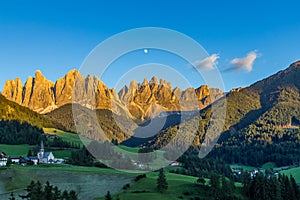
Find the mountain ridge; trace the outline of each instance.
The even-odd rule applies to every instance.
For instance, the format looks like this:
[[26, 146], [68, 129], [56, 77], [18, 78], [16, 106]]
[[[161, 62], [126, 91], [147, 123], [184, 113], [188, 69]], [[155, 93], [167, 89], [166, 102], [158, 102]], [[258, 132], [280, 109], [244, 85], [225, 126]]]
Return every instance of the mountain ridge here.
[[[108, 109], [118, 114], [124, 111], [133, 117], [142, 120], [153, 117], [164, 111], [189, 110], [193, 110], [195, 106], [193, 101], [196, 94], [199, 110], [207, 106], [212, 102], [224, 95], [221, 90], [209, 87], [204, 85], [197, 88], [188, 88], [184, 91], [177, 87], [173, 89], [170, 83], [162, 79], [158, 80], [155, 76], [149, 82], [146, 78], [142, 83], [137, 83], [134, 79], [130, 82], [129, 86], [125, 86], [117, 93], [114, 88], [108, 88], [98, 77], [89, 75], [85, 78], [76, 70], [70, 70], [64, 77], [60, 78], [54, 83], [50, 81], [38, 70], [34, 77], [29, 77], [23, 86], [21, 79], [17, 78], [13, 80], [7, 80], [4, 86], [2, 93], [6, 98], [41, 114], [44, 114], [56, 109], [61, 106], [71, 103], [77, 103], [91, 109]], [[179, 103], [184, 100], [185, 104]]]
[[[241, 138], [243, 134], [250, 141], [258, 141], [263, 139], [263, 137], [268, 138], [268, 142], [277, 141], [276, 137], [283, 137], [276, 134], [282, 134], [282, 128], [285, 127], [289, 128], [300, 119], [300, 85], [299, 81], [300, 75], [300, 62], [297, 61], [284, 70], [282, 70], [245, 88], [227, 93], [223, 98], [226, 98], [226, 104], [227, 108], [224, 128], [221, 134], [220, 143], [226, 142], [227, 139], [233, 137]], [[159, 148], [171, 140], [176, 132], [177, 127], [176, 125], [168, 128], [157, 134], [156, 138], [151, 138], [151, 141], [146, 141], [154, 148]], [[210, 122], [211, 114], [211, 105], [202, 110], [200, 114], [200, 121], [197, 136], [194, 145], [196, 146], [200, 146], [200, 142], [205, 135], [205, 131]], [[216, 106], [223, 101], [216, 100], [213, 104]], [[240, 142], [247, 143], [247, 140], [243, 141], [239, 140]], [[246, 135], [251, 133], [254, 135]]]

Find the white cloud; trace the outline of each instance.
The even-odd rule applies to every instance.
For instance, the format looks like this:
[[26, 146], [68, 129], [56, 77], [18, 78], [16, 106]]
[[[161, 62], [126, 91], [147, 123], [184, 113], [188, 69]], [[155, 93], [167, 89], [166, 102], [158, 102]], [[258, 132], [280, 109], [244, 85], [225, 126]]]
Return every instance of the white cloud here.
[[246, 57], [242, 58], [234, 58], [234, 59], [230, 61], [230, 63], [232, 66], [232, 67], [225, 71], [234, 70], [245, 70], [249, 72], [252, 71], [254, 62], [258, 56], [257, 52], [255, 51], [251, 51], [253, 52], [249, 52]]
[[202, 69], [206, 69], [210, 70], [215, 68], [213, 67], [217, 64], [217, 60], [221, 57], [217, 54], [212, 54], [212, 55], [203, 59], [204, 60], [197, 61], [192, 65], [196, 66], [196, 67], [201, 70]]

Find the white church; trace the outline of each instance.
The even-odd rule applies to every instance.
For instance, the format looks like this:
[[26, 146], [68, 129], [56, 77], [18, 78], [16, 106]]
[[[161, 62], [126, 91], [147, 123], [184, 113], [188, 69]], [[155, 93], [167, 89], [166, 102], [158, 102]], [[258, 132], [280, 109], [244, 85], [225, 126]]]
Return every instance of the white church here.
[[44, 164], [55, 163], [55, 161], [56, 161], [54, 156], [52, 152], [44, 152], [44, 145], [42, 140], [41, 143], [41, 147], [39, 153], [37, 154], [38, 160], [40, 164]]

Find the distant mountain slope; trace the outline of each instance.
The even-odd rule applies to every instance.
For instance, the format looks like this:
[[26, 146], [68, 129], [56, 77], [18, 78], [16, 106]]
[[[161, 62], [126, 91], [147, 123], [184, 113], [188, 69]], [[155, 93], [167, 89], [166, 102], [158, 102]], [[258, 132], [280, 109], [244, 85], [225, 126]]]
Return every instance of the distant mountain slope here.
[[[120, 142], [127, 139], [131, 136], [130, 134], [135, 127], [135, 125], [131, 119], [126, 118], [116, 114], [109, 110], [99, 109], [94, 111], [82, 106], [78, 104], [66, 104], [51, 112], [46, 115], [48, 117], [52, 120], [64, 127], [64, 129], [75, 133], [79, 132], [83, 136], [87, 137], [91, 139], [100, 140], [107, 140], [116, 139]], [[84, 118], [75, 117], [74, 119], [73, 110], [74, 109], [76, 114], [78, 113]], [[98, 117], [92, 123], [89, 121], [95, 115]], [[90, 125], [87, 127], [82, 127], [85, 123]], [[116, 124], [121, 121], [123, 123]], [[104, 132], [105, 138], [102, 136]], [[79, 128], [74, 124], [76, 123]], [[89, 132], [83, 132], [87, 130]]]
[[[248, 137], [247, 134], [257, 127], [263, 127], [269, 130], [270, 133], [274, 133], [274, 135], [268, 134], [272, 142], [272, 140], [278, 132], [274, 130], [286, 127], [292, 127], [292, 124], [299, 123], [300, 115], [300, 100], [299, 96], [300, 86], [300, 62], [297, 62], [290, 65], [290, 67], [256, 83], [246, 88], [229, 92], [226, 96], [227, 111], [226, 115], [224, 131], [220, 140], [221, 143], [231, 137], [232, 141], [237, 135], [244, 138], [243, 142], [246, 142], [245, 138], [249, 138], [249, 142], [262, 139], [262, 132], [257, 131], [256, 136]], [[176, 134], [176, 130], [179, 126], [173, 126], [163, 131], [146, 143], [155, 148], [159, 148], [173, 139]], [[198, 129], [198, 135], [195, 139], [195, 145], [198, 146], [204, 135], [211, 116], [211, 106], [209, 106], [201, 112], [200, 117], [201, 118]], [[216, 101], [213, 105], [217, 106], [223, 102], [221, 101]], [[242, 141], [236, 140], [237, 144]]]
[[48, 118], [33, 111], [27, 108], [23, 107], [16, 103], [8, 100], [2, 95], [0, 93], [0, 119], [9, 120], [17, 120], [21, 122], [27, 122], [32, 125], [35, 126], [42, 128], [40, 127], [53, 127], [62, 128], [57, 125], [57, 124], [53, 122]]

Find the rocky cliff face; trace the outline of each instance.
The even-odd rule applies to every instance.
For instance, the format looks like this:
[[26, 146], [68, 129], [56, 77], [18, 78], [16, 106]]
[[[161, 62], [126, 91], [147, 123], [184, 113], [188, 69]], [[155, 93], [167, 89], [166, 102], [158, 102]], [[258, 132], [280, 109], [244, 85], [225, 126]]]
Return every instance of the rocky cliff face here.
[[217, 89], [211, 89], [207, 86], [202, 86], [196, 89], [189, 88], [184, 91], [178, 88], [173, 89], [170, 83], [162, 79], [158, 81], [157, 77], [153, 77], [149, 82], [146, 78], [141, 84], [137, 84], [134, 79], [130, 84], [128, 89], [125, 85], [119, 93], [119, 98], [126, 108], [127, 107], [132, 115], [138, 118], [149, 118], [154, 116], [163, 111], [190, 110], [201, 109], [209, 105], [213, 101], [219, 98], [223, 95], [223, 92]]
[[19, 78], [12, 80], [6, 81], [2, 94], [8, 99], [14, 101], [19, 104], [29, 108], [40, 113], [41, 113], [46, 109], [54, 105], [54, 98], [53, 89], [54, 83], [48, 80], [44, 77], [40, 71], [36, 71], [35, 78], [29, 77], [28, 78], [23, 88], [22, 83]]
[[7, 80], [4, 87], [2, 94], [7, 98], [19, 104], [23, 103], [22, 102], [22, 83], [19, 77], [14, 80]]
[[162, 79], [158, 80], [155, 76], [149, 81], [146, 79], [140, 84], [133, 80], [128, 87], [125, 86], [117, 93], [115, 89], [110, 89], [100, 80], [96, 77], [92, 77], [89, 75], [85, 78], [76, 70], [72, 70], [64, 76], [66, 77], [61, 78], [54, 83], [46, 79], [39, 70], [36, 72], [35, 77], [29, 77], [23, 87], [20, 78], [7, 81], [5, 85], [2, 93], [6, 98], [40, 113], [46, 113], [51, 111], [56, 108], [69, 103], [75, 102], [92, 109], [109, 109], [116, 113], [126, 112], [134, 118], [143, 119], [155, 116], [161, 112], [165, 111], [188, 110], [192, 110], [196, 108], [201, 109], [207, 106], [214, 101], [225, 94], [217, 89], [211, 89], [207, 86], [202, 86], [196, 89], [190, 88], [183, 91], [177, 87], [173, 89], [170, 83]]

